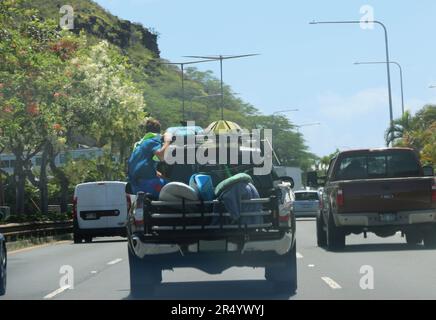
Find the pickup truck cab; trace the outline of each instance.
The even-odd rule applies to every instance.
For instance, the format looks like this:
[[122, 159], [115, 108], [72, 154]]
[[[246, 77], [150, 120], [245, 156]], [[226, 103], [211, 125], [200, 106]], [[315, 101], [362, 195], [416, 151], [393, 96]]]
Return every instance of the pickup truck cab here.
[[[185, 267], [197, 268], [207, 273], [218, 274], [233, 266], [265, 267], [265, 277], [279, 291], [293, 294], [297, 288], [296, 242], [295, 231], [295, 217], [292, 210], [292, 203], [295, 198], [292, 191], [293, 183], [291, 178], [277, 178], [272, 172], [262, 175], [253, 174], [254, 164], [245, 164], [239, 163], [231, 166], [216, 164], [200, 164], [196, 161], [192, 165], [177, 163], [171, 165], [163, 164], [160, 169], [169, 181], [188, 183], [190, 176], [196, 173], [211, 175], [214, 187], [231, 174], [243, 172], [251, 176], [261, 198], [241, 200], [240, 205], [247, 204], [251, 206], [260, 204], [260, 210], [243, 212], [245, 216], [261, 218], [259, 222], [228, 221], [229, 214], [219, 199], [208, 201], [192, 201], [174, 202], [153, 200], [143, 193], [129, 194], [129, 188], [126, 189], [132, 204], [128, 217], [127, 229], [131, 295], [135, 297], [151, 294], [153, 290], [162, 280], [162, 271]], [[197, 143], [194, 148], [198, 148], [201, 143]], [[186, 145], [180, 148], [194, 147]]]
[[330, 250], [339, 249], [345, 246], [346, 235], [372, 232], [381, 237], [390, 237], [400, 230], [406, 237], [407, 243], [414, 245], [424, 242], [425, 247], [436, 247], [436, 188], [434, 176], [424, 176], [424, 171], [417, 155], [412, 149], [404, 148], [388, 148], [382, 149], [351, 150], [339, 153], [330, 163], [322, 195], [322, 209], [317, 218], [317, 242], [319, 246], [326, 246]]

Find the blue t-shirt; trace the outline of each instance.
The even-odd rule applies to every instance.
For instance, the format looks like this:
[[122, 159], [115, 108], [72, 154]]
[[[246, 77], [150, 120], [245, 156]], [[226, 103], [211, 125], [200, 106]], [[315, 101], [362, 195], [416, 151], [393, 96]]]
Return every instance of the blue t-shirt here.
[[138, 184], [139, 180], [143, 180], [152, 179], [156, 178], [157, 162], [153, 158], [155, 154], [161, 147], [161, 135], [156, 135], [155, 137], [143, 140], [134, 150], [131, 155], [128, 161], [128, 174], [129, 182], [134, 185]]

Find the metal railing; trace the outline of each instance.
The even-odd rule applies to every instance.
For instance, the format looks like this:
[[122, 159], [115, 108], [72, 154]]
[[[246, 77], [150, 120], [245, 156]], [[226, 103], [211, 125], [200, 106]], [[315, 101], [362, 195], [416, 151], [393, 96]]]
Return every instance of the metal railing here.
[[73, 220], [67, 220], [65, 221], [50, 221], [42, 222], [20, 223], [15, 223], [0, 225], [0, 233], [4, 235], [7, 241], [14, 241], [18, 239], [21, 239], [33, 237], [42, 237], [72, 233], [73, 231]]

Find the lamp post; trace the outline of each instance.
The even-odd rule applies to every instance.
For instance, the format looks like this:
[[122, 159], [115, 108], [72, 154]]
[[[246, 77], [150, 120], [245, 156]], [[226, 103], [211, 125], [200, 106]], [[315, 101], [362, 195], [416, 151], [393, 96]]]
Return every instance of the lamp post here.
[[297, 132], [300, 132], [300, 128], [302, 127], [317, 126], [322, 124], [319, 122], [315, 122], [313, 123], [309, 123], [298, 125], [293, 125], [297, 128]]
[[388, 34], [386, 26], [385, 26], [382, 22], [374, 20], [376, 21], [314, 21], [309, 23], [314, 25], [317, 24], [360, 24], [365, 23], [369, 24], [372, 23], [380, 25], [384, 30], [385, 40], [386, 62], [387, 70], [388, 90], [389, 100], [390, 122], [390, 127], [392, 132], [393, 124], [393, 119], [392, 96], [391, 86], [390, 65], [389, 51], [388, 38]]
[[274, 116], [278, 114], [292, 112], [296, 112], [300, 110], [298, 109], [287, 109], [278, 111], [272, 113], [272, 116]]
[[260, 55], [258, 54], [247, 54], [243, 55], [239, 55], [227, 56], [223, 55], [205, 56], [185, 56], [186, 58], [205, 59], [207, 60], [205, 61], [219, 61], [220, 63], [220, 77], [221, 99], [221, 120], [224, 120], [224, 92], [223, 71], [223, 60], [234, 59], [235, 59], [248, 57]]
[[[401, 91], [402, 110], [402, 114], [403, 116], [405, 111], [404, 102], [404, 98], [403, 79], [403, 72], [402, 67], [399, 63], [394, 61], [390, 61], [390, 63], [395, 65], [398, 66], [399, 70], [400, 77]], [[356, 65], [360, 65], [379, 64], [386, 64], [386, 62], [378, 61], [374, 61], [376, 62], [357, 62], [353, 63]]]
[[169, 65], [176, 65], [180, 66], [181, 70], [181, 77], [182, 97], [182, 122], [185, 122], [185, 87], [184, 83], [185, 79], [184, 74], [184, 69], [185, 65], [188, 65], [201, 63], [214, 61], [216, 60], [210, 59], [204, 59], [206, 60], [201, 60], [185, 62], [160, 62], [158, 63]]

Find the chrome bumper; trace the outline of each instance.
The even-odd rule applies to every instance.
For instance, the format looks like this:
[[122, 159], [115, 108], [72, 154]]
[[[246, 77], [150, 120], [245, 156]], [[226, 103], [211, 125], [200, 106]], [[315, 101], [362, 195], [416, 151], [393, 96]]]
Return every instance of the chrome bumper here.
[[334, 219], [337, 226], [363, 226], [367, 227], [376, 226], [402, 225], [406, 225], [426, 223], [436, 223], [436, 209], [429, 209], [431, 210], [407, 211], [402, 211], [397, 213], [397, 219], [394, 221], [381, 221], [379, 213], [339, 213], [334, 215]]
[[[241, 254], [245, 252], [255, 252], [253, 251], [264, 252], [269, 251], [274, 252], [279, 255], [284, 255], [291, 249], [292, 243], [292, 233], [285, 233], [282, 239], [274, 240], [250, 241], [245, 243], [242, 249], [238, 249], [238, 245], [228, 241], [227, 248], [227, 252], [235, 252], [240, 250]], [[182, 253], [180, 246], [176, 244], [161, 244], [145, 243], [141, 241], [139, 237], [133, 236], [132, 239], [132, 246], [136, 256], [143, 258], [147, 255], [153, 255], [177, 253]], [[193, 244], [188, 247], [188, 251], [191, 253], [198, 253], [198, 244]]]

